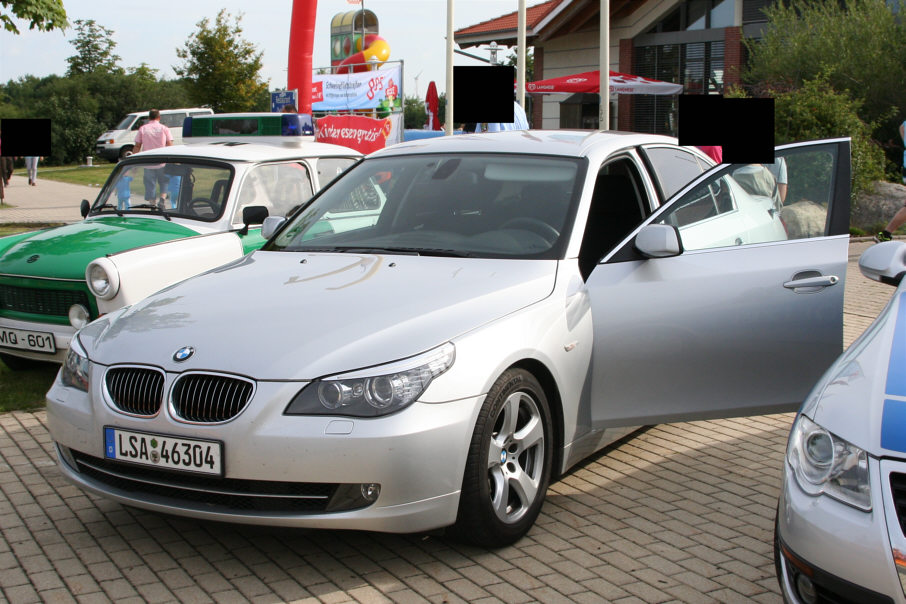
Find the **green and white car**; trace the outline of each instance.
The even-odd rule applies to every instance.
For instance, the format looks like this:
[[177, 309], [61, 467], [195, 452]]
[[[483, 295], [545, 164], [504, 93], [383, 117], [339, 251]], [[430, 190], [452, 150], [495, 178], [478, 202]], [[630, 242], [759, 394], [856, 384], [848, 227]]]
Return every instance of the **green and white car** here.
[[0, 359], [15, 370], [35, 360], [63, 362], [73, 333], [96, 317], [133, 303], [164, 287], [241, 257], [265, 243], [259, 227], [266, 216], [288, 216], [320, 188], [358, 160], [361, 155], [350, 148], [313, 142], [313, 136], [297, 136], [303, 116], [292, 114], [221, 114], [193, 120], [186, 144], [141, 152], [117, 164], [94, 203], [82, 202], [83, 222], [0, 238]]

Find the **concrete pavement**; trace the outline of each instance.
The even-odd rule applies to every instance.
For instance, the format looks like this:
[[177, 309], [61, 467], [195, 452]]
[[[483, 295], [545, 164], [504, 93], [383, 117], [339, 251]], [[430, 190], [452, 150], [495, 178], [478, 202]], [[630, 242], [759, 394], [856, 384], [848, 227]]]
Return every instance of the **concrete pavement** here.
[[9, 186], [4, 189], [5, 203], [0, 208], [0, 223], [38, 223], [75, 222], [81, 220], [80, 205], [83, 198], [93, 203], [100, 189], [96, 187], [69, 184], [41, 178], [41, 169], [39, 168], [37, 186], [29, 186], [26, 176], [12, 175]]
[[[55, 466], [44, 411], [0, 414], [0, 602], [108, 602], [388, 602], [620, 602], [780, 602], [772, 559], [772, 530], [786, 440], [793, 413], [655, 426], [588, 460], [552, 485], [536, 527], [516, 545], [495, 551], [476, 549], [430, 535], [387, 535], [357, 532], [274, 529], [203, 522], [149, 513], [86, 494], [63, 480]], [[851, 260], [846, 283], [845, 343], [851, 342], [883, 308], [894, 289], [865, 279]], [[33, 190], [21, 197], [23, 215], [33, 216], [57, 204], [68, 218], [84, 194], [42, 206]], [[852, 260], [871, 242], [851, 243]], [[25, 195], [34, 196], [36, 208], [29, 208]]]

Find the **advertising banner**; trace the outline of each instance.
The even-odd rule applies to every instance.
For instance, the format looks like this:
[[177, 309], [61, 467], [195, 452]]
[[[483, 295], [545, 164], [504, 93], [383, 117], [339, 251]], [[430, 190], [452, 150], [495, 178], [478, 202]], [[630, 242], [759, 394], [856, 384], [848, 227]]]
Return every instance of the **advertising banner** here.
[[401, 66], [397, 65], [373, 71], [343, 74], [313, 74], [312, 91], [312, 110], [317, 111], [345, 111], [357, 109], [377, 109], [381, 111], [401, 111], [402, 103], [400, 86], [402, 73]]
[[375, 119], [358, 115], [333, 115], [316, 119], [316, 141], [346, 146], [366, 154], [402, 141], [402, 114], [397, 113], [383, 119]]

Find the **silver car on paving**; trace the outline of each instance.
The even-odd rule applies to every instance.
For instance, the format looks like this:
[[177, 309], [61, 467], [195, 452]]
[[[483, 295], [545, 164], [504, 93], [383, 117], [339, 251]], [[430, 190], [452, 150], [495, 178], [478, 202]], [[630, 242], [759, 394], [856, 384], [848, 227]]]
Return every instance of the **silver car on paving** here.
[[810, 604], [817, 602], [906, 603], [906, 389], [906, 242], [894, 241], [874, 245], [863, 253], [859, 263], [862, 273], [869, 278], [898, 287], [885, 310], [833, 365], [810, 393], [796, 419], [789, 438], [775, 534], [775, 561], [783, 595], [788, 602]]
[[843, 284], [848, 246], [850, 147], [848, 138], [780, 147], [789, 178], [785, 199], [733, 175], [742, 166], [713, 166], [704, 155], [663, 136], [609, 132], [523, 131], [450, 137], [405, 143], [379, 151], [349, 169], [288, 220], [269, 217], [262, 230], [270, 240], [260, 251], [159, 292], [125, 309], [110, 313], [80, 331], [48, 397], [48, 422], [63, 473], [75, 484], [132, 506], [206, 519], [276, 525], [411, 532], [448, 527], [454, 535], [491, 547], [509, 543], [526, 534], [539, 512], [550, 480], [640, 424], [795, 409], [841, 349]]

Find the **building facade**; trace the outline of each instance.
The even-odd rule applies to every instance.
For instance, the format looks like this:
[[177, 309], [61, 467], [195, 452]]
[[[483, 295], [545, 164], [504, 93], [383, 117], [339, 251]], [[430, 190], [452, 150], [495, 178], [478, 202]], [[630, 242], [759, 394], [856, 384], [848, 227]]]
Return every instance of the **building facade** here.
[[[684, 94], [721, 94], [728, 84], [738, 83], [745, 59], [743, 37], [759, 37], [766, 21], [762, 11], [775, 0], [610, 0], [610, 69], [684, 85]], [[527, 17], [527, 44], [534, 47], [534, 80], [558, 77], [599, 69], [600, 0], [551, 0], [530, 8]], [[620, 94], [611, 97], [611, 128], [644, 132], [676, 134], [677, 96]], [[597, 128], [599, 96], [594, 94], [568, 95], [532, 95], [532, 124], [536, 129]], [[455, 41], [463, 48], [493, 42], [510, 46], [516, 45], [516, 13], [462, 29], [455, 33]]]

